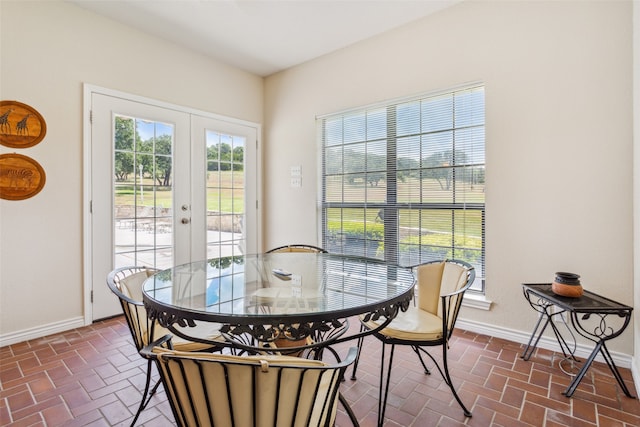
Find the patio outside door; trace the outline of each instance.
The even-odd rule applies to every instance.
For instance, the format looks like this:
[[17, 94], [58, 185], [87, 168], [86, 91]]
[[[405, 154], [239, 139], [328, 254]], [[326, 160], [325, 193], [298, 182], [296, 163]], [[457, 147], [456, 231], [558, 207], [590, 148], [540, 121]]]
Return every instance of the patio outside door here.
[[106, 275], [114, 268], [131, 265], [141, 265], [162, 269], [196, 260], [257, 251], [257, 167], [257, 127], [227, 120], [203, 116], [168, 106], [94, 92], [91, 96], [91, 195], [91, 266], [92, 319], [96, 320], [121, 313], [121, 308], [106, 285]]

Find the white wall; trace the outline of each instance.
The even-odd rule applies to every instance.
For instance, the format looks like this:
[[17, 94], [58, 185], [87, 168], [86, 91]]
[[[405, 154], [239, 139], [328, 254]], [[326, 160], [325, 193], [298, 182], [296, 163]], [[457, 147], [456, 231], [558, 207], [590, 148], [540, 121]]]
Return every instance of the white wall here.
[[83, 316], [82, 154], [82, 84], [87, 83], [254, 122], [263, 121], [263, 79], [143, 34], [65, 2], [56, 1], [34, 2], [17, 2], [1, 0], [0, 5], [0, 100], [16, 100], [31, 105], [44, 116], [48, 134], [38, 146], [21, 150], [0, 148], [2, 153], [18, 151], [35, 159], [45, 168], [47, 180], [44, 189], [33, 198], [22, 201], [0, 201], [0, 338], [48, 328], [56, 329], [71, 325]]
[[[633, 188], [634, 212], [634, 307], [640, 307], [640, 0], [634, 0], [633, 5], [633, 17], [634, 21], [633, 40], [633, 66], [634, 132], [634, 167]], [[633, 368], [635, 382], [640, 385], [640, 316], [636, 315], [634, 325], [636, 333], [635, 338]]]
[[[557, 270], [580, 273], [584, 287], [628, 304], [633, 304], [632, 130], [632, 2], [465, 2], [409, 25], [267, 78], [265, 92], [265, 245], [269, 247], [290, 241], [316, 242], [317, 149], [314, 116], [388, 99], [442, 89], [473, 81], [483, 81], [486, 86], [486, 239], [487, 297], [495, 303], [489, 312], [465, 308], [461, 315], [467, 322], [481, 322], [502, 330], [529, 333], [536, 317], [522, 296], [521, 282], [550, 282]], [[628, 355], [633, 354], [633, 326], [609, 345], [610, 349]], [[303, 185], [301, 189], [289, 188], [289, 166], [302, 165]]]

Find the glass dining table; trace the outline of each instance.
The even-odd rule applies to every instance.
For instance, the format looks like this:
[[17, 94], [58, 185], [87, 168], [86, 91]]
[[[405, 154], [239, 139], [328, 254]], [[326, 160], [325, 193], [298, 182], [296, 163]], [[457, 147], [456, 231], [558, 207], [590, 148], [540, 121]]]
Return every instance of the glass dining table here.
[[355, 316], [377, 319], [383, 317], [386, 321], [379, 326], [381, 330], [395, 317], [399, 310], [406, 310], [413, 296], [415, 279], [411, 269], [373, 259], [325, 253], [301, 253], [293, 252], [232, 256], [193, 262], [161, 271], [148, 278], [143, 284], [143, 300], [149, 316], [171, 332], [187, 339], [204, 342], [203, 338], [188, 335], [189, 327], [202, 322], [218, 323], [228, 345], [255, 352], [270, 347], [282, 348], [284, 342], [290, 350], [324, 347], [350, 339], [358, 338], [376, 331], [349, 331], [349, 318]]

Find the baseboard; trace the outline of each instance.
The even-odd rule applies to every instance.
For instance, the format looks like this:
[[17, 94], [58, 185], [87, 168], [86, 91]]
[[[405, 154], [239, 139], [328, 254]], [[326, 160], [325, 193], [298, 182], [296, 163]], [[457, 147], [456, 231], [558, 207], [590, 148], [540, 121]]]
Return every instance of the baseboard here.
[[[638, 372], [638, 360], [635, 356], [632, 359], [632, 365], [631, 369], [632, 375], [634, 382], [634, 384], [639, 384], [640, 386], [640, 372]], [[632, 395], [635, 391], [635, 395], [638, 396], [638, 391], [636, 387], [636, 390], [632, 390], [631, 389]]]
[[[528, 344], [531, 335], [531, 331], [524, 332], [467, 320], [459, 317], [455, 327], [472, 332], [512, 341], [517, 343]], [[632, 356], [627, 354], [617, 352], [609, 351], [617, 367], [633, 369]], [[561, 352], [561, 349], [554, 336], [543, 336], [538, 343], [538, 347], [553, 351]], [[576, 345], [575, 356], [582, 359], [588, 358], [594, 347], [587, 344], [579, 343]], [[599, 353], [595, 360], [601, 362], [605, 363], [605, 361]], [[569, 346], [573, 346], [573, 342], [568, 342]], [[568, 337], [564, 337], [569, 341]], [[634, 380], [636, 379], [634, 374]]]
[[6, 346], [33, 339], [39, 338], [53, 334], [85, 326], [85, 321], [83, 316], [79, 316], [74, 318], [69, 319], [23, 330], [0, 335], [0, 347]]

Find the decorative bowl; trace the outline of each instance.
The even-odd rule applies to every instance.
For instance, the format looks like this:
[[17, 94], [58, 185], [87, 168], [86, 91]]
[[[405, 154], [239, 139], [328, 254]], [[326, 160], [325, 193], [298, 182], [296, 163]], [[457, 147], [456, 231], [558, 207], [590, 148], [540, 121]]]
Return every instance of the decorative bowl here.
[[552, 291], [556, 294], [560, 296], [576, 298], [582, 296], [584, 291], [579, 279], [579, 275], [574, 273], [560, 272], [556, 272], [555, 280], [552, 284]]

